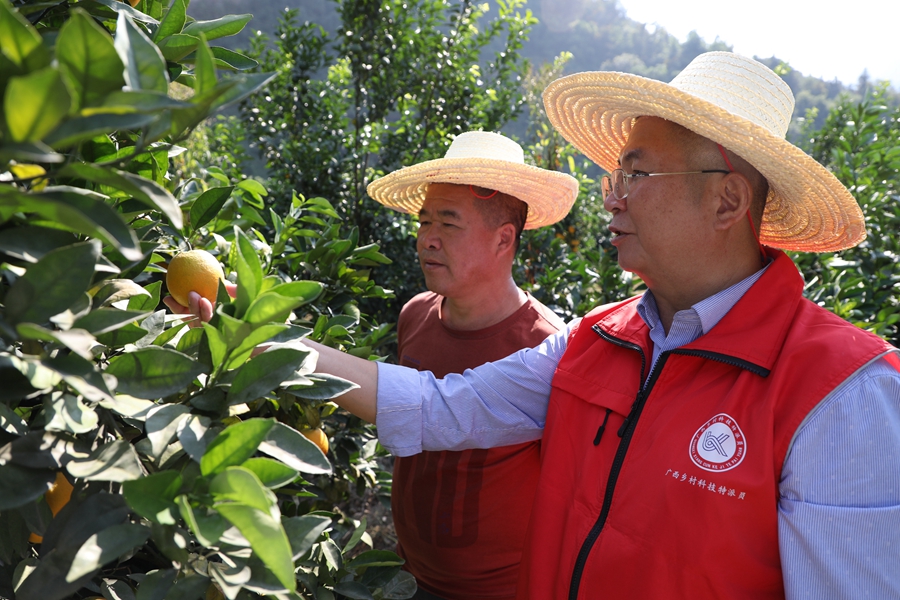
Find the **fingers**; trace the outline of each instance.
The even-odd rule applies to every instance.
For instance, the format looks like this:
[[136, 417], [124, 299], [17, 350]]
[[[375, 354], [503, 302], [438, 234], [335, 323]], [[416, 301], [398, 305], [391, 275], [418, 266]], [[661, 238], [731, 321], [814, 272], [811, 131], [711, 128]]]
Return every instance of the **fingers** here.
[[[171, 296], [167, 296], [162, 300], [168, 308], [175, 314], [196, 317], [187, 323], [191, 327], [201, 327], [202, 323], [210, 321], [214, 313], [214, 305], [207, 299], [200, 296], [197, 292], [191, 291], [188, 296], [189, 305], [186, 307], [180, 304]], [[226, 282], [225, 286], [228, 293], [232, 298], [236, 297], [237, 289], [238, 285]]]

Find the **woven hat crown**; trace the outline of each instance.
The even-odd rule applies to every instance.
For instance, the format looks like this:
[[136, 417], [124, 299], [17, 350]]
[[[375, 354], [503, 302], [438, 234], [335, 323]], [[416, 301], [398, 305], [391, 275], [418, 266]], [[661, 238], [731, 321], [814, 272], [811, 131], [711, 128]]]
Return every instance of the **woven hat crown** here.
[[736, 54], [725, 52], [711, 52], [699, 56], [671, 81], [671, 86], [708, 102], [764, 128], [777, 137], [785, 138], [794, 108], [794, 97], [788, 85], [775, 73], [757, 61]]
[[474, 159], [478, 158], [500, 160], [524, 165], [524, 151], [518, 143], [504, 136], [492, 132], [476, 131], [469, 131], [461, 134], [455, 138], [445, 154], [446, 159]]

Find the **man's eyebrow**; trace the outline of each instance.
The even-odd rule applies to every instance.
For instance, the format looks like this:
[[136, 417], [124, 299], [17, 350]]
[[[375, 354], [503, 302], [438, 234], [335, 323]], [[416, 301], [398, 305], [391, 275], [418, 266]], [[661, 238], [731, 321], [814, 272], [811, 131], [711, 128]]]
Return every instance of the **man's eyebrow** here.
[[[460, 214], [456, 211], [452, 209], [443, 209], [436, 211], [437, 216], [445, 218], [460, 219]], [[432, 212], [423, 208], [418, 213], [420, 218], [424, 216], [429, 216]]]
[[635, 148], [630, 150], [623, 155], [618, 162], [618, 165], [621, 167], [623, 163], [640, 159], [644, 151], [640, 148]]

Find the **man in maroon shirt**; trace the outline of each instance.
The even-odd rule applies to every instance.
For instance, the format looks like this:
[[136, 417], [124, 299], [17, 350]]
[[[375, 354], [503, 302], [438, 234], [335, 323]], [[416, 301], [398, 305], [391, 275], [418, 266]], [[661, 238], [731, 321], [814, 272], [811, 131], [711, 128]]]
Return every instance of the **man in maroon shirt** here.
[[[564, 325], [555, 314], [517, 286], [510, 272], [522, 229], [548, 225], [564, 217], [574, 201], [579, 186], [570, 176], [525, 165], [521, 148], [515, 142], [495, 133], [471, 132], [458, 136], [444, 158], [401, 169], [369, 185], [368, 192], [375, 200], [401, 211], [419, 213], [417, 251], [428, 289], [403, 306], [398, 325], [398, 354], [401, 365], [434, 372], [437, 377], [460, 372], [536, 344]], [[406, 568], [418, 579], [418, 599], [514, 599], [523, 545], [540, 467], [539, 441], [512, 446], [456, 452], [428, 452], [395, 460], [392, 505], [400, 555], [407, 559]]]

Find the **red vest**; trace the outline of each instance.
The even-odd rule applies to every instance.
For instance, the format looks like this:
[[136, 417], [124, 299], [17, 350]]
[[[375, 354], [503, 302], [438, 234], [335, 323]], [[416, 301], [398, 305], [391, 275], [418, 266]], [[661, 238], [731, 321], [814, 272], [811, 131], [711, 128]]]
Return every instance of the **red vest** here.
[[801, 297], [803, 283], [789, 257], [774, 251], [775, 262], [712, 330], [686, 346], [662, 354], [642, 392], [653, 352], [648, 328], [636, 312], [637, 298], [591, 312], [571, 335], [554, 377], [542, 447], [542, 468], [519, 588], [519, 598], [549, 599], [780, 598], [784, 595], [778, 547], [777, 522], [778, 483], [789, 443], [802, 420], [833, 389], [869, 361], [891, 348], [883, 340], [851, 325]]

